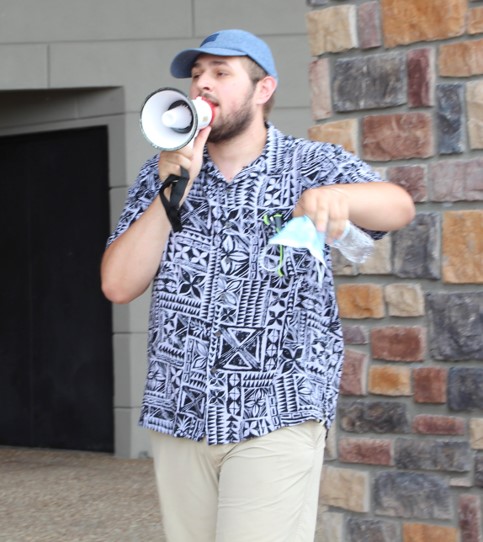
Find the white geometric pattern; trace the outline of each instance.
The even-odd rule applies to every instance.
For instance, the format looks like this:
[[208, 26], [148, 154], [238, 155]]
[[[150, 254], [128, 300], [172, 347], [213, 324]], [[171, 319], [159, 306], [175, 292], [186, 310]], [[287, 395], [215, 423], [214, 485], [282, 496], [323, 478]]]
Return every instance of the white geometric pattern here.
[[[287, 137], [270, 125], [267, 143], [261, 156], [227, 184], [206, 152], [202, 169], [182, 208], [182, 231], [171, 235], [153, 284], [148, 347], [149, 366], [140, 424], [147, 428], [197, 440], [206, 437], [209, 444], [223, 444], [263, 435], [275, 429], [313, 419], [323, 420], [328, 428], [334, 418], [343, 360], [343, 344], [334, 291], [329, 249], [325, 249], [329, 270], [324, 272], [314, 258], [304, 249], [285, 249], [280, 273], [260, 267], [259, 256], [278, 227], [271, 218], [278, 214], [282, 223], [290, 219], [295, 204], [304, 190], [326, 184], [378, 181], [379, 177], [364, 163], [338, 146]], [[148, 207], [159, 191], [156, 156], [143, 167], [129, 194], [118, 224], [108, 243], [124, 232]], [[278, 265], [280, 248], [273, 246], [267, 251]], [[375, 239], [383, 236], [382, 232], [370, 232]]]

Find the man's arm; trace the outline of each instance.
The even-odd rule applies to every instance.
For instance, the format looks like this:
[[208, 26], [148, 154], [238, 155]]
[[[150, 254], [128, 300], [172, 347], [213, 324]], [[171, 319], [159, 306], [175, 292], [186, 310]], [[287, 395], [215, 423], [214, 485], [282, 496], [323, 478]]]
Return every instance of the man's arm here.
[[[160, 199], [156, 197], [152, 203], [140, 217], [105, 250], [101, 265], [101, 281], [103, 294], [111, 301], [115, 303], [128, 303], [142, 294], [149, 286], [159, 266], [163, 252], [171, 230], [171, 225]], [[166, 179], [170, 174], [179, 175], [181, 166], [190, 172], [190, 180], [186, 189], [183, 202], [201, 168], [203, 149], [210, 130], [209, 128], [200, 131], [193, 146], [186, 147], [177, 151], [161, 152], [158, 165], [160, 179]], [[168, 199], [170, 187], [165, 192]]]
[[307, 215], [312, 219], [319, 231], [326, 231], [329, 241], [336, 239], [341, 236], [347, 219], [360, 227], [372, 230], [385, 231], [397, 230], [405, 226], [414, 218], [415, 212], [414, 204], [410, 196], [403, 188], [388, 182], [370, 182], [366, 183], [340, 184], [330, 185], [307, 190], [302, 194], [294, 210], [294, 216]]
[[128, 303], [142, 294], [149, 286], [159, 266], [162, 254], [171, 229], [170, 224], [159, 197], [157, 197], [139, 219], [135, 222], [106, 249], [101, 262], [101, 280], [103, 293], [109, 300], [115, 303]]

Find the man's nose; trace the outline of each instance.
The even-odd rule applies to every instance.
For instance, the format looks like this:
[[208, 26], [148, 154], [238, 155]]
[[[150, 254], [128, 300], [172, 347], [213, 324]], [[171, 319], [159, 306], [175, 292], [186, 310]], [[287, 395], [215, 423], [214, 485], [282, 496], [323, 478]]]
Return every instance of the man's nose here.
[[200, 90], [208, 90], [212, 89], [212, 79], [208, 74], [204, 73], [199, 75], [195, 82], [195, 83]]

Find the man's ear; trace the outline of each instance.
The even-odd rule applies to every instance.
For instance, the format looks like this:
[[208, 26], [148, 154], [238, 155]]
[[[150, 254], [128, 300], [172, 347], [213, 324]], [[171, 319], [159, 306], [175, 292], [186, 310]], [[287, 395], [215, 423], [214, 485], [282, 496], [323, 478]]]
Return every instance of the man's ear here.
[[257, 87], [258, 85], [258, 99], [259, 99], [258, 103], [262, 105], [266, 103], [271, 97], [275, 91], [277, 86], [277, 81], [274, 77], [270, 76], [266, 76], [258, 82]]

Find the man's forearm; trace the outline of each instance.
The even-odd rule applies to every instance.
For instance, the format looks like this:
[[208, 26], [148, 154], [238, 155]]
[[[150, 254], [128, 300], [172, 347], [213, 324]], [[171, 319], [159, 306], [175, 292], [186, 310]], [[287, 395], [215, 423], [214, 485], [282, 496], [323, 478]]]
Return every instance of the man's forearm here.
[[413, 219], [415, 211], [413, 202], [409, 194], [399, 186], [388, 182], [376, 182], [374, 183], [336, 185], [339, 190], [346, 191], [349, 201], [349, 219], [358, 226], [373, 230], [391, 231], [399, 229], [405, 226]]
[[150, 206], [136, 222], [132, 225], [105, 250], [101, 265], [101, 278], [103, 294], [113, 303], [128, 303], [142, 294], [149, 286], [158, 268], [171, 228], [169, 221], [159, 198], [156, 198]]

